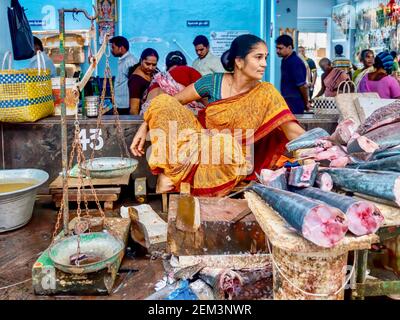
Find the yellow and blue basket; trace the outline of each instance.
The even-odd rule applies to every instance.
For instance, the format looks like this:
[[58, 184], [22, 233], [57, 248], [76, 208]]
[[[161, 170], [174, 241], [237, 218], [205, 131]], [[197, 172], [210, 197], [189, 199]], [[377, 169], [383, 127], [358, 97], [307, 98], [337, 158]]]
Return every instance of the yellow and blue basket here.
[[20, 70], [0, 70], [0, 122], [33, 122], [53, 114], [54, 112], [54, 103], [52, 91], [52, 86], [50, 72], [48, 69], [43, 70], [35, 69], [24, 69]]

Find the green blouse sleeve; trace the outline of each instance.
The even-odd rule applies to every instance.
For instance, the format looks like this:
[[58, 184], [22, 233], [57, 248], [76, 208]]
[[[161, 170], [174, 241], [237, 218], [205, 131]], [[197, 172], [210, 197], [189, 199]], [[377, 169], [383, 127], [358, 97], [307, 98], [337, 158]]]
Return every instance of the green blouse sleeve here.
[[213, 84], [214, 80], [213, 78], [213, 74], [209, 74], [204, 76], [195, 82], [194, 85], [195, 89], [200, 96], [204, 98], [205, 97], [209, 97], [212, 95], [213, 89]]

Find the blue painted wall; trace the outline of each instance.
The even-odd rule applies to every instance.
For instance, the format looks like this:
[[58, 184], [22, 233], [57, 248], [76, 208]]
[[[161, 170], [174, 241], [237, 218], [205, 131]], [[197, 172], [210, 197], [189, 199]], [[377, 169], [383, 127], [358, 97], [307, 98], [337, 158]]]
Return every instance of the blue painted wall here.
[[[138, 58], [145, 47], [153, 47], [160, 52], [162, 69], [166, 54], [172, 50], [180, 50], [185, 51], [190, 65], [196, 56], [192, 43], [194, 37], [199, 34], [204, 34], [209, 37], [212, 31], [231, 31], [245, 30], [269, 40], [269, 33], [273, 0], [253, 0], [243, 1], [221, 0], [176, 0], [172, 1], [159, 0], [135, 1], [129, 0], [118, 0], [118, 21], [116, 25], [116, 33], [125, 36], [132, 41], [132, 52]], [[29, 20], [46, 20], [47, 26], [41, 27], [32, 27], [32, 30], [58, 29], [58, 9], [63, 7], [68, 8], [78, 7], [85, 9], [91, 14], [93, 0], [19, 0], [25, 8]], [[6, 8], [11, 0], [0, 0], [0, 7], [0, 34], [0, 53], [11, 46], [8, 33], [8, 24], [5, 18]], [[78, 21], [74, 21], [69, 13], [66, 17], [66, 29], [89, 29], [89, 21], [82, 16], [78, 16]], [[210, 27], [187, 27], [186, 20], [210, 20]], [[114, 75], [116, 71], [117, 59], [111, 58], [111, 64]], [[15, 62], [14, 68], [26, 66], [26, 62]], [[99, 67], [99, 76], [103, 73], [104, 65], [102, 62]]]
[[0, 3], [0, 56], [1, 60], [3, 56], [5, 52], [9, 50], [11, 47], [11, 40], [9, 30], [7, 14], [7, 8], [10, 4], [10, 0], [1, 0]]
[[[183, 0], [167, 1], [158, 0], [136, 1], [122, 0], [122, 12], [130, 12], [132, 18], [122, 20], [122, 34], [130, 40], [132, 44], [132, 51], [136, 57], [139, 57], [142, 50], [148, 47], [152, 47], [158, 51], [162, 62], [169, 51], [184, 49], [187, 53], [188, 62], [191, 63], [196, 57], [192, 43], [193, 40], [196, 35], [203, 34], [209, 38], [212, 31], [239, 30], [247, 30], [256, 35], [260, 34], [260, 0], [243, 1], [221, 0], [217, 1], [213, 0], [209, 0], [187, 1]], [[207, 20], [211, 23], [209, 27], [187, 27], [186, 20]]]
[[[275, 38], [279, 36], [279, 31], [282, 27], [284, 29], [289, 28], [293, 28], [297, 29], [298, 4], [298, 0], [280, 0], [276, 3], [275, 14], [276, 12], [275, 28], [275, 32], [274, 36]], [[275, 45], [274, 43], [271, 52], [273, 55], [275, 60], [274, 65], [275, 72], [274, 73], [275, 77], [274, 78], [274, 83], [277, 88], [280, 89], [280, 84], [281, 74], [280, 70], [281, 64], [281, 58], [277, 57], [275, 49]]]

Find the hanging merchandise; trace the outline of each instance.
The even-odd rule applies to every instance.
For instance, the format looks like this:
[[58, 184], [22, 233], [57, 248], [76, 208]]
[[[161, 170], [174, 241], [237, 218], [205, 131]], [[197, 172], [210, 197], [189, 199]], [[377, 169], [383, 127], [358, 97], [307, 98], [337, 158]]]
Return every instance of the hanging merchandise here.
[[115, 23], [117, 19], [116, 9], [117, 7], [116, 0], [97, 0], [98, 16], [97, 20], [99, 33], [100, 37], [100, 43], [101, 45], [105, 34], [109, 34], [110, 37], [113, 37], [115, 33]]
[[24, 8], [20, 5], [18, 0], [11, 0], [11, 7], [8, 7], [8, 16], [9, 26], [12, 43], [14, 59], [17, 60], [23, 60], [31, 58], [35, 55], [34, 44], [32, 32], [27, 18], [24, 11]]
[[[4, 56], [2, 66], [0, 73], [0, 121], [13, 123], [20, 122], [33, 122], [53, 114], [54, 112], [54, 103], [53, 99], [51, 78], [49, 69], [46, 69], [44, 57], [41, 51], [37, 51], [38, 68], [16, 70], [12, 70], [12, 60], [11, 53], [9, 50]], [[5, 67], [8, 57], [8, 68]]]

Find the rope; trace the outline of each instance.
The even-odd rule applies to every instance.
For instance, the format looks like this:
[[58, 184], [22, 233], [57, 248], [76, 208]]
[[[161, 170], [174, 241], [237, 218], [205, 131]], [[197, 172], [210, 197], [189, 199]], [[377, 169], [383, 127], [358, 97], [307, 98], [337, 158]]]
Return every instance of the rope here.
[[341, 292], [345, 287], [352, 277], [355, 270], [355, 255], [353, 262], [352, 269], [349, 275], [342, 286], [335, 293], [331, 294], [316, 294], [305, 291], [293, 283], [282, 271], [276, 262], [273, 255], [271, 250], [269, 241], [267, 239], [268, 248], [270, 253], [271, 259], [274, 265], [281, 276], [293, 287], [297, 290], [304, 294], [309, 296], [320, 297], [324, 297], [335, 296]]
[[27, 282], [32, 280], [33, 279], [28, 279], [23, 281], [22, 281], [14, 284], [3, 287], [0, 287], [0, 290], [4, 290], [8, 289], [12, 287], [14, 287]]

